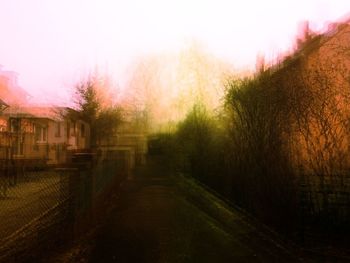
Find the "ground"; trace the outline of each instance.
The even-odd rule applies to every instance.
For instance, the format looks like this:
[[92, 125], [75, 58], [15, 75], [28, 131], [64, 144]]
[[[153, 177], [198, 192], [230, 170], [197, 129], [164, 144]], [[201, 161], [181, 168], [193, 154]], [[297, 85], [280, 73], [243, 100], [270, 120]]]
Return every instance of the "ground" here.
[[17, 184], [8, 188], [5, 195], [0, 196], [0, 244], [3, 245], [4, 240], [29, 224], [38, 217], [42, 215], [46, 211], [51, 208], [63, 199], [62, 193], [60, 188], [61, 186], [60, 175], [52, 171], [47, 172], [43, 171], [35, 172], [27, 173], [25, 178], [21, 178]]
[[53, 258], [51, 262], [310, 262], [299, 254], [275, 240], [252, 224], [238, 211], [228, 206], [189, 178], [178, 175], [170, 174], [157, 161], [151, 160], [147, 166], [137, 169], [134, 178], [125, 182], [119, 195], [113, 202], [114, 208], [107, 219], [98, 227], [81, 240], [75, 247], [57, 257]]

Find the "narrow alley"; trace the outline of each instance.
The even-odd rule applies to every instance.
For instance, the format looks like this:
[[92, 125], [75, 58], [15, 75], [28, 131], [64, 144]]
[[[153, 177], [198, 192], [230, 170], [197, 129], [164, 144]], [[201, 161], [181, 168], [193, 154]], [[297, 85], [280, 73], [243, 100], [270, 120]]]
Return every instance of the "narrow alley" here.
[[189, 178], [169, 174], [161, 166], [157, 160], [149, 160], [148, 165], [138, 169], [133, 179], [126, 182], [122, 187], [122, 191], [116, 202], [115, 207], [110, 216], [94, 234], [81, 244], [78, 252], [68, 252], [60, 259], [56, 259], [55, 262], [176, 262], [298, 262], [303, 260], [268, 237], [247, 221], [238, 211], [234, 211]]

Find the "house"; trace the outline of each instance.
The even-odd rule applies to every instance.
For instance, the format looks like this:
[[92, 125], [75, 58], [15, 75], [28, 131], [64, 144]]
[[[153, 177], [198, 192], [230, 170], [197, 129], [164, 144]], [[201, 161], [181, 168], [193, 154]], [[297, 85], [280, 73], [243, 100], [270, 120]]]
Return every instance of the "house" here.
[[133, 113], [130, 111], [124, 111], [123, 120], [115, 131], [114, 133], [100, 141], [99, 147], [102, 151], [102, 155], [107, 155], [112, 152], [116, 153], [118, 157], [124, 160], [128, 167], [127, 171], [131, 169], [136, 165], [142, 165], [146, 163], [147, 147], [147, 134], [143, 126], [136, 122], [133, 118]]
[[126, 119], [120, 126], [117, 131], [113, 138], [114, 139], [114, 143], [120, 147], [130, 147], [134, 149], [135, 155], [135, 164], [146, 164], [146, 156], [148, 151], [147, 134], [143, 129], [138, 129], [131, 120]]
[[331, 24], [326, 32], [322, 34], [313, 34], [306, 32], [304, 39], [298, 41], [297, 51], [286, 57], [278, 64], [268, 68], [276, 87], [286, 94], [288, 100], [286, 106], [290, 111], [290, 124], [289, 137], [285, 140], [289, 141], [290, 157], [294, 166], [308, 173], [327, 175], [342, 174], [350, 169], [350, 135], [349, 130], [350, 106], [350, 19], [340, 23]]
[[13, 106], [5, 109], [0, 116], [0, 158], [42, 159], [49, 165], [55, 165], [66, 162], [68, 157], [67, 153], [70, 151], [76, 151], [88, 149], [90, 146], [89, 138], [90, 139], [89, 125], [85, 122], [74, 116], [78, 116], [75, 110], [65, 107], [59, 107]]

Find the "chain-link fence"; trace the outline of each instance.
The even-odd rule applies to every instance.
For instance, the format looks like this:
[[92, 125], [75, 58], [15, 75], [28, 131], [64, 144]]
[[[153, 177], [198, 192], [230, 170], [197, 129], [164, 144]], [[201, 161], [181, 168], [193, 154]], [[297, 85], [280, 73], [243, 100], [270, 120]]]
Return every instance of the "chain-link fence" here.
[[306, 246], [315, 243], [321, 244], [322, 243], [329, 244], [334, 243], [333, 240], [340, 242], [350, 233], [350, 177], [347, 175], [335, 175], [331, 176], [313, 175], [301, 175], [299, 183], [299, 194], [300, 216], [301, 221], [300, 225], [301, 229], [301, 235], [302, 241]]
[[94, 219], [94, 214], [104, 196], [115, 189], [126, 177], [128, 173], [128, 155], [121, 151], [112, 151], [103, 157], [88, 153], [74, 155], [72, 163], [64, 167], [56, 168], [45, 168], [33, 165], [26, 165], [26, 161], [2, 160], [0, 170], [0, 261], [13, 262], [29, 261], [40, 258], [38, 252], [72, 241], [80, 233], [84, 231]]

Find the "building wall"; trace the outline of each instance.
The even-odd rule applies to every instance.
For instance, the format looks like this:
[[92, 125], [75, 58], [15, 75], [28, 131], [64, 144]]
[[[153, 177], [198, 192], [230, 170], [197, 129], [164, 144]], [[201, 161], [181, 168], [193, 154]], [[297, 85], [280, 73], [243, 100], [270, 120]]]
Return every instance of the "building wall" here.
[[[296, 104], [290, 106], [294, 112], [294, 117], [291, 117], [291, 130], [288, 136], [291, 158], [296, 167], [301, 167], [304, 173], [320, 173], [324, 174], [343, 173], [350, 168], [349, 141], [349, 134], [350, 104], [350, 26], [346, 25], [337, 29], [330, 35], [324, 35], [316, 41], [312, 42], [297, 54], [293, 62], [277, 71], [274, 75], [279, 77], [284, 89], [288, 90], [290, 99], [302, 104], [303, 111], [298, 112]], [[298, 117], [302, 124], [297, 123]]]
[[[67, 150], [74, 150], [85, 149], [89, 147], [90, 132], [88, 124], [82, 121], [72, 122], [68, 120], [53, 120], [45, 118], [21, 119], [21, 123], [26, 123], [26, 125], [22, 125], [20, 131], [11, 132], [11, 126], [9, 123], [9, 118], [3, 118], [1, 119], [6, 121], [6, 131], [0, 132], [0, 158], [13, 158], [36, 159], [46, 159], [48, 164], [57, 164], [66, 162], [67, 154]], [[45, 133], [40, 129], [46, 129]], [[84, 125], [83, 131], [81, 125]]]

